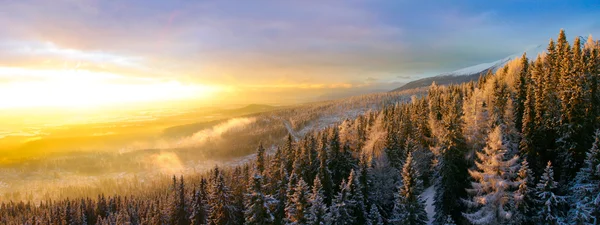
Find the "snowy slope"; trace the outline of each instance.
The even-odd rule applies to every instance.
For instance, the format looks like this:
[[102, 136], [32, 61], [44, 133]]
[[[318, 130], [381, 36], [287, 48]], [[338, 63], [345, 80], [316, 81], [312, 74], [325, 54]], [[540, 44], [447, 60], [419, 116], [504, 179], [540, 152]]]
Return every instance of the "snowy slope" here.
[[428, 224], [432, 224], [434, 215], [435, 213], [435, 209], [433, 204], [434, 202], [434, 196], [435, 190], [433, 185], [428, 188], [424, 190], [425, 191], [421, 194], [421, 198], [426, 201], [425, 208], [429, 220]]
[[[450, 72], [441, 74], [437, 76], [420, 79], [410, 82], [399, 88], [392, 90], [395, 91], [399, 91], [430, 86], [432, 82], [434, 82], [441, 85], [463, 83], [478, 79], [480, 75], [486, 73], [489, 69], [493, 72], [501, 68], [509, 62], [522, 56], [523, 52], [520, 52], [492, 62], [484, 63], [460, 69]], [[530, 59], [535, 59], [537, 55], [542, 53], [546, 50], [545, 45], [538, 45], [538, 46], [528, 49], [525, 52]]]

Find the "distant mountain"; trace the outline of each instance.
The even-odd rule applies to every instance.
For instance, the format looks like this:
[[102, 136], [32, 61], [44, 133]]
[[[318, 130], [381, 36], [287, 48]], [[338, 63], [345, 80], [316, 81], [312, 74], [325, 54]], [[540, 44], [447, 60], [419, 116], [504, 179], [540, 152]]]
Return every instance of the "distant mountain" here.
[[[430, 85], [434, 82], [439, 85], [458, 84], [478, 79], [480, 75], [484, 74], [491, 70], [493, 72], [501, 68], [509, 62], [517, 58], [521, 57], [523, 53], [521, 52], [506, 57], [502, 59], [487, 63], [484, 63], [468, 67], [431, 77], [424, 78], [410, 82], [391, 91], [400, 91], [418, 88], [426, 87]], [[525, 51], [527, 55], [530, 59], [534, 59], [538, 54], [543, 53], [546, 49], [546, 45], [539, 45]]]

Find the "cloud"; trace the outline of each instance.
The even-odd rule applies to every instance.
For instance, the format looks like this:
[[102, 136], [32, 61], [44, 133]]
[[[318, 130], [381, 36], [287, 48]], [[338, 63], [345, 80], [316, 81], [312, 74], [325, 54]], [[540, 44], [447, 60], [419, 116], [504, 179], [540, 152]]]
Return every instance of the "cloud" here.
[[[537, 18], [538, 14], [546, 16], [544, 12], [514, 12], [514, 3], [463, 1], [458, 2], [420, 1], [270, 1], [259, 4], [221, 1], [124, 1], [25, 0], [4, 3], [0, 17], [0, 34], [7, 40], [15, 40], [22, 46], [33, 46], [36, 51], [26, 51], [17, 58], [0, 53], [0, 58], [5, 66], [29, 65], [48, 66], [66, 62], [68, 68], [81, 67], [90, 70], [112, 71], [119, 70], [128, 75], [175, 79], [184, 82], [196, 82], [200, 81], [234, 85], [280, 84], [282, 79], [311, 80], [315, 86], [323, 84], [362, 82], [368, 77], [380, 80], [394, 80], [397, 74], [416, 74], [410, 79], [426, 74], [441, 73], [476, 64], [495, 60], [522, 50], [527, 46], [538, 43], [541, 32], [547, 40], [545, 28], [534, 25], [546, 17]], [[526, 8], [535, 6], [554, 7], [539, 3], [525, 2], [521, 6]], [[580, 13], [561, 16], [567, 21], [576, 21]]]
[[124, 147], [119, 150], [121, 153], [140, 150], [155, 149], [166, 150], [180, 148], [200, 147], [208, 142], [219, 142], [225, 133], [243, 129], [252, 124], [257, 120], [253, 117], [243, 117], [241, 118], [236, 118], [230, 119], [222, 123], [206, 129], [200, 130], [190, 136], [176, 139], [162, 139], [150, 142], [136, 142]]

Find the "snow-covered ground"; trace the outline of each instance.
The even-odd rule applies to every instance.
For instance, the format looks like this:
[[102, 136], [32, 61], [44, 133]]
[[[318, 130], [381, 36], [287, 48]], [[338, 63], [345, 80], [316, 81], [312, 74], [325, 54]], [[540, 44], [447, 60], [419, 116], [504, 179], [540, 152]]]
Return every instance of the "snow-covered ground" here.
[[435, 209], [433, 204], [434, 202], [434, 196], [435, 190], [433, 185], [424, 190], [424, 191], [421, 196], [426, 202], [426, 205], [425, 210], [426, 210], [429, 221], [428, 224], [432, 224], [433, 220], [433, 217], [435, 213], [434, 209]]

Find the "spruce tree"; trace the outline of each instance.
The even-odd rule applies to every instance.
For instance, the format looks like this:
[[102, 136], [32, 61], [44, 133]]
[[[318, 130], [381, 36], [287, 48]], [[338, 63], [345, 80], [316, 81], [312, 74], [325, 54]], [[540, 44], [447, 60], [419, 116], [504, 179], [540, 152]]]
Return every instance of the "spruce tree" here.
[[354, 205], [354, 202], [352, 202], [352, 197], [348, 189], [348, 186], [344, 180], [340, 185], [340, 191], [336, 196], [330, 208], [330, 211], [328, 216], [328, 220], [327, 224], [336, 225], [346, 225], [355, 224], [355, 219], [353, 215], [352, 209], [352, 205]]
[[532, 224], [535, 211], [534, 204], [535, 196], [533, 192], [535, 188], [534, 181], [534, 177], [527, 160], [523, 159], [517, 175], [516, 183], [518, 187], [514, 194], [513, 206], [514, 214], [511, 220], [511, 224]]
[[234, 212], [233, 203], [231, 195], [229, 188], [225, 183], [223, 175], [217, 167], [213, 171], [213, 177], [211, 181], [210, 193], [208, 198], [208, 202], [210, 206], [208, 221], [208, 225], [231, 225], [235, 224], [235, 218], [233, 218]]
[[192, 225], [197, 225], [206, 224], [207, 219], [208, 215], [207, 197], [206, 186], [206, 179], [201, 179], [200, 185], [198, 190], [194, 194], [192, 200], [191, 212], [190, 217], [190, 221]]
[[575, 206], [569, 212], [569, 221], [579, 224], [596, 224], [600, 219], [600, 137], [600, 130], [597, 130], [594, 136], [595, 140], [591, 149], [588, 150], [583, 166], [578, 173], [570, 189], [570, 204]]
[[348, 191], [348, 206], [352, 215], [355, 220], [355, 224], [362, 224], [366, 223], [367, 219], [367, 214], [366, 207], [364, 203], [363, 189], [360, 182], [360, 178], [358, 174], [352, 169], [348, 178], [346, 190]]
[[514, 157], [507, 160], [504, 155], [507, 153], [507, 144], [502, 134], [501, 126], [497, 126], [488, 138], [488, 143], [482, 152], [477, 152], [478, 161], [475, 163], [478, 170], [468, 170], [471, 177], [476, 181], [472, 183], [472, 188], [467, 190], [473, 196], [471, 200], [466, 200], [469, 206], [477, 209], [473, 212], [469, 213], [464, 213], [465, 218], [473, 224], [501, 224], [511, 220], [512, 213], [508, 206], [509, 202], [513, 196], [511, 189], [516, 186], [513, 181], [512, 172], [515, 168], [518, 157]]
[[290, 199], [291, 205], [290, 203], [286, 209], [286, 224], [307, 224], [310, 217], [310, 206], [308, 185], [301, 178], [297, 184], [294, 192]]
[[320, 177], [316, 177], [313, 183], [314, 183], [312, 191], [309, 202], [310, 202], [309, 215], [307, 219], [307, 224], [312, 225], [322, 225], [326, 223], [326, 219], [328, 211], [327, 204], [326, 206], [324, 193], [322, 188], [322, 184], [319, 178]]
[[554, 179], [554, 174], [551, 162], [548, 163], [536, 187], [535, 191], [537, 199], [537, 214], [535, 218], [538, 223], [542, 224], [555, 225], [564, 223], [564, 219], [562, 216], [560, 205], [564, 201], [563, 197], [555, 194], [557, 187], [558, 183]]
[[272, 224], [274, 219], [272, 214], [268, 206], [269, 197], [264, 194], [263, 190], [263, 186], [262, 177], [259, 173], [258, 165], [256, 171], [251, 181], [246, 196], [247, 200], [246, 201], [245, 220], [244, 224], [249, 225], [261, 225]]
[[384, 225], [384, 222], [382, 217], [380, 213], [379, 212], [378, 208], [374, 203], [372, 206], [371, 204], [371, 209], [369, 213], [369, 219], [367, 224], [370, 225]]
[[468, 186], [468, 165], [465, 159], [467, 149], [461, 129], [461, 122], [462, 97], [459, 89], [450, 89], [448, 92], [438, 97], [440, 102], [444, 102], [443, 111], [436, 117], [441, 120], [433, 123], [440, 127], [435, 130], [437, 142], [433, 149], [437, 156], [434, 204], [436, 211], [434, 218], [434, 224], [443, 224], [448, 214], [455, 220], [462, 220], [462, 213], [465, 209], [465, 204], [460, 200], [468, 196], [465, 190]]
[[400, 225], [404, 224], [409, 225], [418, 225], [427, 224], [428, 220], [427, 214], [425, 210], [425, 203], [421, 196], [423, 190], [422, 183], [419, 179], [419, 175], [414, 166], [412, 153], [409, 153], [402, 171], [402, 185], [398, 188], [399, 192], [396, 196], [395, 205], [390, 223]]

